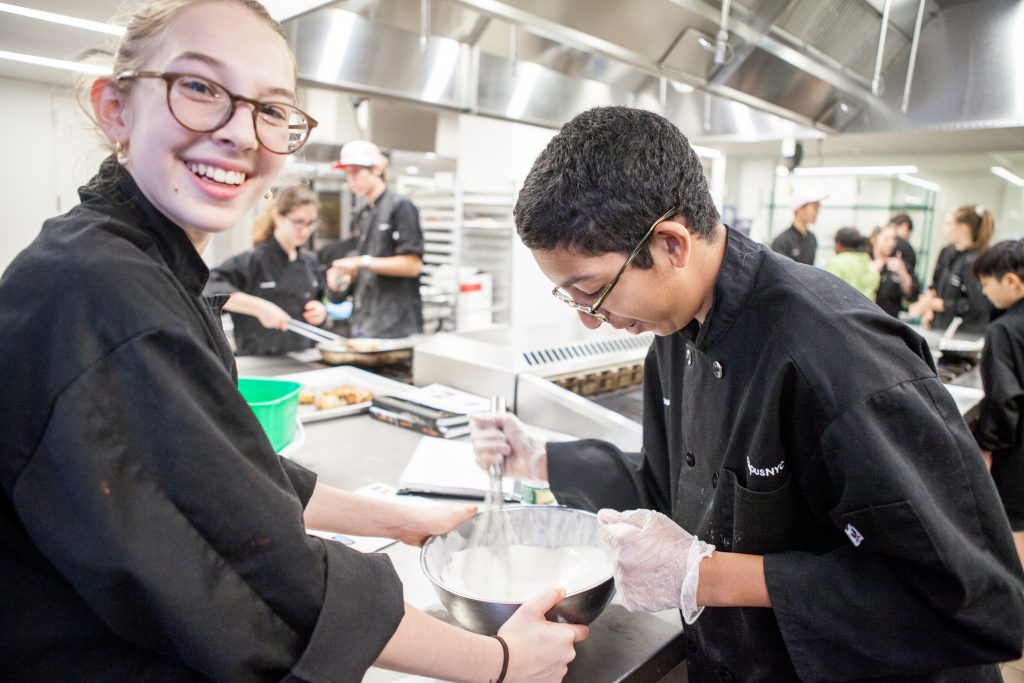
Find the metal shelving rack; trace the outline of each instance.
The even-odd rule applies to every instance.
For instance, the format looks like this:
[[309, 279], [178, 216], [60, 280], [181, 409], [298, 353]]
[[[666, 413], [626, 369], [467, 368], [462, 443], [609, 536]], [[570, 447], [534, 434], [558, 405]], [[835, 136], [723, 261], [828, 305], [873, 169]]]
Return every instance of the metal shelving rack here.
[[[512, 214], [515, 198], [513, 188], [460, 188], [437, 182], [429, 177], [400, 176], [396, 183], [399, 192], [409, 197], [419, 209], [425, 248], [423, 271], [425, 329], [430, 330], [463, 330], [504, 325], [508, 323], [510, 312], [512, 253], [514, 226]], [[461, 320], [459, 300], [463, 282], [462, 269], [469, 267], [488, 274], [492, 277], [493, 299], [487, 309], [464, 309]], [[489, 323], [481, 324], [481, 313], [489, 314]]]
[[[508, 324], [510, 312], [512, 258], [514, 227], [512, 213], [515, 197], [512, 187], [504, 190], [492, 188], [464, 189], [459, 192], [459, 200], [461, 223], [460, 265], [476, 268], [491, 275], [493, 283], [493, 299], [490, 308], [492, 326]], [[462, 330], [466, 326], [459, 320], [458, 328]]]
[[424, 303], [424, 326], [426, 331], [438, 331], [453, 330], [456, 324], [455, 315], [458, 287], [453, 278], [444, 276], [444, 269], [457, 267], [460, 229], [457, 190], [430, 177], [400, 176], [396, 183], [399, 192], [410, 198], [418, 208], [425, 249], [422, 272], [420, 280]]

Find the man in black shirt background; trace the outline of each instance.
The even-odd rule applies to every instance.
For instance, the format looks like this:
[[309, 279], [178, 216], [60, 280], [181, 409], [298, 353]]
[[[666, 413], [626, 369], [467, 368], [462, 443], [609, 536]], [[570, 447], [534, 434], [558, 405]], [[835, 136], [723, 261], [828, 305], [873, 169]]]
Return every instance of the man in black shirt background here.
[[824, 193], [799, 188], [794, 190], [792, 205], [794, 213], [793, 223], [789, 228], [777, 236], [772, 242], [772, 250], [788, 257], [797, 262], [812, 265], [815, 261], [817, 243], [815, 235], [810, 230], [810, 226], [815, 224], [820, 208], [820, 202], [828, 196]]

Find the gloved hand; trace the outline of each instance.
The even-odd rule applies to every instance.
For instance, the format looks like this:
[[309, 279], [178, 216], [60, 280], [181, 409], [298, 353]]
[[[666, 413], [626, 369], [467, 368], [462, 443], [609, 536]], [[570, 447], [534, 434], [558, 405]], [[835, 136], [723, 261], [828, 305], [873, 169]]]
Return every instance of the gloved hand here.
[[685, 623], [692, 624], [704, 609], [696, 604], [700, 560], [711, 555], [716, 547], [700, 540], [683, 529], [665, 515], [651, 510], [632, 510], [621, 512], [603, 508], [597, 515], [601, 523], [600, 536], [612, 552], [616, 587], [622, 597], [624, 606], [629, 610], [653, 612], [674, 608], [681, 609]]
[[477, 464], [486, 471], [490, 465], [504, 462], [504, 472], [506, 476], [547, 481], [547, 465], [546, 442], [532, 435], [524, 424], [514, 415], [509, 412], [497, 415], [484, 414], [470, 415], [470, 441], [474, 448]]

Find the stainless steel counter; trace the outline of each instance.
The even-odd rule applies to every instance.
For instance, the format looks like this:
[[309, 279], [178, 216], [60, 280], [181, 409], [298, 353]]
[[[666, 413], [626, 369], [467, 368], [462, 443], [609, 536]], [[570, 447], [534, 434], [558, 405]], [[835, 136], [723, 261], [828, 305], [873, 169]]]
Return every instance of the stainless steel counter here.
[[[975, 364], [972, 368], [948, 381], [944, 381], [944, 385], [953, 397], [961, 414], [969, 425], [977, 419], [981, 402], [984, 396], [979, 367]], [[942, 334], [915, 324], [908, 326], [924, 338], [927, 343], [937, 365], [942, 364], [942, 353], [940, 349]], [[954, 338], [959, 340], [972, 341], [980, 339], [980, 335], [957, 334]]]
[[[675, 670], [682, 660], [680, 640], [682, 629], [678, 612], [670, 611], [654, 615], [629, 612], [614, 602], [591, 626], [591, 636], [577, 646], [577, 655], [565, 680], [591, 683], [609, 681], [677, 682], [686, 680], [684, 667]], [[305, 442], [293, 456], [296, 461], [318, 473], [320, 481], [346, 490], [354, 490], [378, 481], [394, 485], [420, 438], [420, 434], [376, 421], [364, 414], [307, 424], [305, 428]], [[448, 616], [419, 566], [419, 549], [394, 543], [383, 551], [390, 557], [403, 583], [406, 602], [446, 621]], [[312, 369], [309, 365], [289, 358], [246, 358], [238, 358], [240, 375], [271, 375]], [[372, 668], [363, 680], [371, 683], [425, 680]]]

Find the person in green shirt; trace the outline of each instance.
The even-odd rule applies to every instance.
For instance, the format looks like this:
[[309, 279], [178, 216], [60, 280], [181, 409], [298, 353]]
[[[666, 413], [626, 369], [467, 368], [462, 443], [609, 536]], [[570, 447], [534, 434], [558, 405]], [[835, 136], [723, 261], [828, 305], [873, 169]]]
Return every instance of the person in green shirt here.
[[879, 271], [873, 267], [871, 259], [867, 252], [868, 240], [862, 236], [856, 228], [843, 228], [838, 230], [834, 238], [835, 256], [825, 264], [825, 269], [846, 282], [870, 299], [874, 302], [880, 279]]

